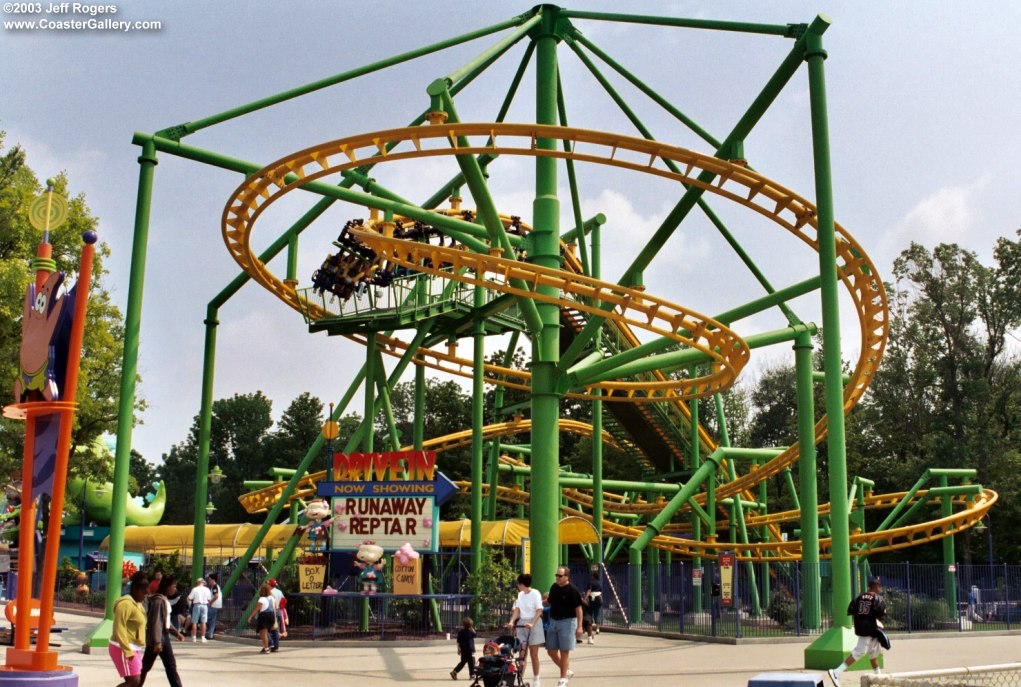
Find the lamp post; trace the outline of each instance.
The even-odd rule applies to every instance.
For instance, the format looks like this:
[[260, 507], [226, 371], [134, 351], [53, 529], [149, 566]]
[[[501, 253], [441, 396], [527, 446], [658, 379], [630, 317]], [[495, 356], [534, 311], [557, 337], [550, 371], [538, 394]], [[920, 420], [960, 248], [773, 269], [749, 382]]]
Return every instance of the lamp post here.
[[989, 583], [991, 588], [995, 590], [994, 564], [993, 553], [993, 547], [991, 521], [989, 513], [985, 513], [984, 520], [986, 525], [987, 543], [987, 562], [989, 569]]
[[226, 476], [218, 465], [214, 465], [210, 471], [208, 477], [209, 480], [212, 485], [218, 485]]
[[333, 457], [334, 453], [333, 442], [339, 435], [339, 424], [335, 422], [333, 417], [334, 409], [334, 403], [329, 403], [329, 415], [321, 430], [322, 435], [325, 440], [326, 458], [326, 471], [331, 481], [337, 478], [333, 473]]
[[989, 571], [988, 576], [988, 587], [995, 590], [995, 587], [993, 549], [991, 520], [990, 516], [987, 512], [975, 527], [976, 532], [985, 532], [987, 540], [987, 563]]

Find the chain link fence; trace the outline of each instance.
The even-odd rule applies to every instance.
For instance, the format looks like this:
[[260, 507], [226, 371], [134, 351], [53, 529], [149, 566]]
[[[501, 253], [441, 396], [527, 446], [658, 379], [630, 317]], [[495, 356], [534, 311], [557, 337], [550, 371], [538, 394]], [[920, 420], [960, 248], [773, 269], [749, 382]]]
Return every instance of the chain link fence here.
[[1014, 687], [1021, 684], [1021, 663], [1008, 664], [891, 674], [873, 675], [864, 675], [861, 680], [861, 687]]

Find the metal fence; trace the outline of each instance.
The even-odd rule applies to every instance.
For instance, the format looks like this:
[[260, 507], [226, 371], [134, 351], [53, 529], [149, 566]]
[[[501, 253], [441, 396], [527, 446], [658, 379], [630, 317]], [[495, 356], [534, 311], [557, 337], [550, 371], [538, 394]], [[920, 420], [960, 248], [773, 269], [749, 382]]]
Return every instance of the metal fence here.
[[1013, 687], [1021, 683], [1021, 663], [1008, 664], [903, 673], [875, 675], [863, 675], [861, 679], [861, 687]]
[[[695, 637], [742, 638], [817, 635], [830, 628], [833, 622], [830, 565], [825, 561], [812, 568], [800, 562], [776, 563], [738, 563], [734, 568], [733, 602], [726, 606], [718, 588], [721, 578], [718, 564], [713, 560], [696, 567], [689, 560], [667, 564], [645, 564], [637, 571], [627, 564], [607, 564], [601, 571], [604, 595], [603, 624], [621, 628], [649, 630]], [[1021, 624], [1021, 566], [914, 564], [909, 562], [858, 566], [852, 576], [852, 597], [863, 591], [868, 576], [881, 577], [888, 609], [886, 628], [893, 633], [934, 632], [973, 632], [1017, 629]], [[819, 598], [818, 615], [805, 606], [805, 583], [817, 579]], [[588, 566], [572, 566], [572, 582], [586, 581]], [[632, 582], [641, 582], [641, 606], [635, 608], [631, 592]]]
[[[721, 572], [715, 560], [696, 567], [690, 560], [630, 567], [627, 563], [603, 565], [599, 571], [603, 590], [602, 625], [617, 628], [655, 631], [693, 638], [744, 638], [819, 635], [833, 625], [830, 564], [823, 560], [816, 569], [799, 562], [739, 563], [735, 566], [731, 605], [726, 605], [720, 593]], [[955, 565], [895, 563], [869, 565], [859, 562], [852, 576], [852, 596], [860, 592], [868, 575], [882, 578], [888, 610], [886, 628], [893, 633], [932, 632], [976, 632], [1017, 629], [1021, 624], [1021, 565]], [[319, 639], [353, 637], [442, 636], [456, 630], [464, 616], [471, 614], [471, 597], [462, 593], [469, 569], [469, 555], [448, 553], [433, 562], [433, 594], [417, 597], [382, 594], [367, 597], [354, 593], [354, 579], [341, 574], [330, 581], [341, 593], [333, 595], [288, 595], [289, 630], [294, 636]], [[255, 566], [243, 572], [218, 617], [218, 631], [252, 636], [254, 632], [241, 618], [265, 577], [264, 569]], [[103, 592], [79, 593], [65, 582], [56, 592], [57, 606], [98, 610], [104, 608]], [[510, 607], [489, 606], [475, 621], [481, 630], [494, 629], [510, 618]], [[591, 574], [588, 564], [573, 564], [571, 581], [583, 590]], [[278, 577], [283, 591], [298, 589], [287, 568]], [[811, 595], [804, 585], [814, 580], [820, 603], [805, 605]], [[640, 585], [641, 604], [635, 606], [631, 585]], [[209, 569], [219, 570], [221, 583], [230, 575], [231, 567]]]

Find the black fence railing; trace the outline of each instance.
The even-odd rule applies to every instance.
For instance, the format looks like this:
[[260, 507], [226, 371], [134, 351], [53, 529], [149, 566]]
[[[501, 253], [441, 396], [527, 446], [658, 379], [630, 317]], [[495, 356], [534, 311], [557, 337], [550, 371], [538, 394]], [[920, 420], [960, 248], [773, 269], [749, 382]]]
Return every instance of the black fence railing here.
[[[648, 630], [694, 638], [744, 638], [818, 635], [833, 626], [831, 578], [828, 560], [812, 566], [799, 562], [737, 563], [733, 569], [732, 603], [726, 605], [720, 593], [721, 572], [715, 560], [696, 566], [690, 561], [675, 561], [669, 564], [607, 564], [599, 569], [603, 593], [602, 625], [614, 628]], [[1021, 565], [957, 565], [898, 563], [868, 564], [856, 562], [852, 582], [852, 595], [860, 592], [867, 577], [875, 575], [883, 580], [888, 611], [886, 626], [890, 632], [975, 632], [1021, 628]], [[463, 617], [472, 614], [472, 597], [459, 593], [468, 570], [467, 557], [448, 566], [434, 584], [437, 594], [418, 596], [355, 594], [353, 578], [332, 580], [340, 593], [319, 595], [287, 594], [288, 637], [307, 639], [380, 638], [440, 636], [456, 632]], [[255, 567], [244, 572], [218, 616], [217, 632], [254, 637], [254, 629], [241, 618], [266, 574]], [[102, 610], [105, 596], [102, 592], [83, 593], [65, 582], [55, 595], [59, 607]], [[486, 607], [476, 623], [483, 631], [494, 629], [510, 618], [510, 608]], [[572, 565], [572, 582], [583, 589], [592, 576], [588, 564]], [[298, 587], [284, 572], [278, 580], [284, 591]], [[812, 589], [818, 589], [819, 604], [806, 603]], [[632, 597], [632, 585], [640, 584], [640, 605]], [[219, 578], [226, 581], [231, 569], [222, 567]]]
[[[689, 560], [670, 564], [644, 565], [637, 571], [627, 564], [608, 564], [602, 572], [604, 595], [604, 625], [695, 636], [736, 638], [817, 635], [830, 628], [833, 622], [832, 593], [829, 561], [823, 561], [816, 567], [799, 562], [739, 563], [734, 567], [733, 601], [728, 607], [718, 594], [721, 575], [715, 560], [695, 568]], [[883, 580], [888, 610], [887, 629], [892, 632], [966, 632], [1015, 629], [1021, 625], [1021, 565], [970, 565], [914, 564], [907, 562], [856, 566], [852, 579], [852, 596], [862, 592], [867, 577], [878, 576]], [[806, 608], [805, 584], [818, 579], [819, 604], [815, 613], [811, 604]], [[641, 607], [635, 609], [631, 593], [632, 581], [641, 581]], [[572, 580], [585, 579], [586, 568], [580, 565], [572, 574]]]

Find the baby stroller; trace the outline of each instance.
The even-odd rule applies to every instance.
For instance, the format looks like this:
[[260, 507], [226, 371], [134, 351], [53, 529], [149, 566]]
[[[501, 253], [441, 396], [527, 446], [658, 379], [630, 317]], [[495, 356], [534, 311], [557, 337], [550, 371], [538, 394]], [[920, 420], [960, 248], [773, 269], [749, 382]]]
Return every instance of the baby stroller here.
[[527, 648], [527, 642], [520, 642], [512, 635], [503, 635], [486, 644], [484, 648], [484, 655], [480, 658], [471, 687], [530, 687], [530, 683], [524, 681], [523, 671], [524, 667], [524, 658]]

